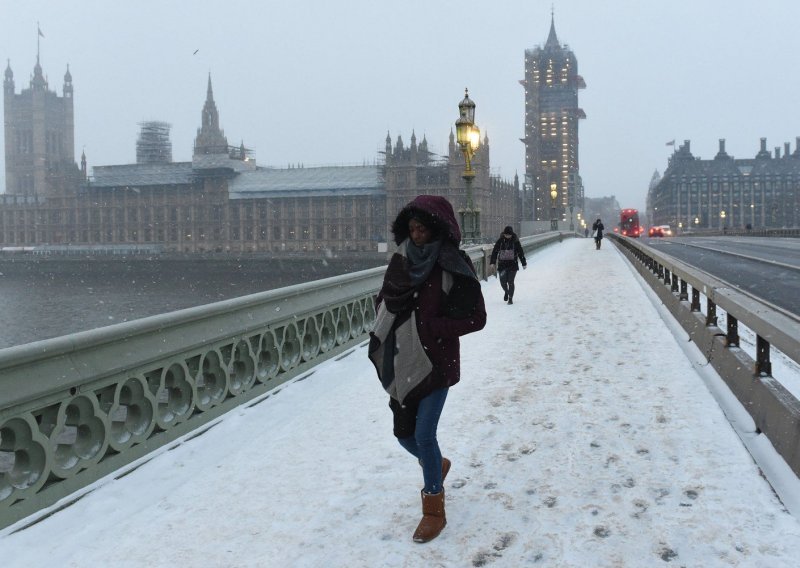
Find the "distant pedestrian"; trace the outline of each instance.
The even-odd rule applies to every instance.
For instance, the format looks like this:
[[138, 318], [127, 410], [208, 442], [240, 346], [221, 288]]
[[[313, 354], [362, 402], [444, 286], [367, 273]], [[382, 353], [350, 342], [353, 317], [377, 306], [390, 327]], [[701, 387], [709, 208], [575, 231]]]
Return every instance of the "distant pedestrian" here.
[[592, 228], [593, 232], [593, 237], [595, 241], [597, 251], [601, 248], [601, 242], [603, 238], [604, 226], [600, 218], [598, 218], [593, 224]]
[[527, 266], [525, 255], [519, 239], [511, 226], [506, 226], [503, 231], [500, 237], [495, 244], [491, 255], [490, 264], [492, 268], [496, 265], [501, 286], [504, 292], [504, 299], [509, 305], [513, 304], [513, 298], [515, 291], [515, 287], [514, 280], [519, 269], [518, 258], [521, 263], [524, 270]]
[[589, 234], [589, 228], [587, 227], [585, 227], [584, 234], [585, 234], [585, 238], [588, 238]]
[[390, 396], [389, 406], [393, 413], [394, 434], [403, 448], [416, 457], [422, 467], [424, 486], [421, 493], [423, 516], [413, 536], [414, 542], [426, 542], [435, 538], [446, 525], [443, 482], [452, 463], [441, 455], [436, 435], [439, 421], [449, 388], [460, 381], [460, 336], [483, 329], [486, 322], [486, 312], [479, 279], [469, 258], [459, 247], [461, 233], [451, 205], [444, 197], [420, 195], [399, 212], [391, 228], [398, 248], [391, 258], [376, 303], [376, 320], [370, 336], [369, 355], [384, 388]]

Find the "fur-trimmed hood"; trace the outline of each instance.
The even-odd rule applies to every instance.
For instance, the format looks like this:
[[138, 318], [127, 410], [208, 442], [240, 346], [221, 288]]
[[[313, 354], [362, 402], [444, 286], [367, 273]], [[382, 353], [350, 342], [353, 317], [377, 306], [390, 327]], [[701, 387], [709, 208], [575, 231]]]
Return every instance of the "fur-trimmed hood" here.
[[420, 195], [408, 204], [400, 211], [392, 225], [395, 244], [400, 245], [409, 235], [408, 224], [411, 219], [416, 217], [423, 224], [433, 232], [436, 238], [440, 238], [444, 241], [448, 241], [459, 247], [461, 240], [461, 232], [451, 204], [446, 198], [440, 196], [426, 195]]

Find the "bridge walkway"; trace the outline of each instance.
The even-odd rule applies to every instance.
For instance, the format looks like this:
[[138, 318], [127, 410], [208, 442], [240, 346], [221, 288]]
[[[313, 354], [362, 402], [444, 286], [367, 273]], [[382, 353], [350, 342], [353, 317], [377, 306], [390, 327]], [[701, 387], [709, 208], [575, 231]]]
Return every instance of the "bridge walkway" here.
[[462, 338], [463, 381], [451, 390], [440, 425], [440, 445], [454, 464], [446, 483], [448, 526], [438, 539], [424, 546], [410, 539], [418, 520], [421, 471], [391, 437], [391, 415], [363, 345], [249, 406], [230, 412], [202, 434], [180, 440], [125, 476], [97, 483], [86, 496], [35, 524], [0, 534], [2, 566], [173, 566], [654, 566], [668, 561], [683, 566], [796, 566], [800, 523], [780, 502], [730, 424], [755, 437], [745, 412], [723, 412], [714, 395], [720, 382], [661, 310], [617, 249], [608, 242], [597, 252], [589, 239], [568, 239], [530, 256], [528, 270], [519, 272], [514, 306], [505, 304], [496, 278], [484, 284], [489, 320], [484, 331]]

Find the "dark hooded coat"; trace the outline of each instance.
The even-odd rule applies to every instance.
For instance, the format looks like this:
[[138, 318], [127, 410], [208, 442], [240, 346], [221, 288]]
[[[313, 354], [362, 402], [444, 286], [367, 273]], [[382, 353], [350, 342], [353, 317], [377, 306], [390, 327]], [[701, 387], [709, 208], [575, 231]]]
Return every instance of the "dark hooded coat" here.
[[[518, 260], [521, 262], [523, 267], [527, 267], [527, 263], [523, 248], [518, 237], [511, 226], [507, 226], [504, 230], [504, 234], [511, 234], [512, 238], [506, 239], [502, 234], [496, 242], [491, 253], [490, 264], [495, 264], [499, 273], [507, 270], [518, 271], [519, 267]], [[498, 263], [498, 258], [500, 251], [509, 250], [514, 252], [514, 258], [511, 260], [500, 260]]]
[[[455, 385], [460, 379], [460, 336], [482, 329], [486, 322], [486, 312], [480, 284], [469, 257], [459, 249], [461, 234], [451, 204], [444, 197], [423, 195], [415, 199], [400, 211], [392, 226], [395, 242], [398, 246], [389, 263], [382, 288], [376, 299], [376, 324], [370, 335], [369, 356], [375, 366], [383, 386], [398, 404], [416, 403], [434, 390]], [[424, 280], [414, 275], [407, 247], [417, 247], [410, 241], [408, 223], [414, 217], [431, 230], [434, 250], [438, 247], [438, 253]]]

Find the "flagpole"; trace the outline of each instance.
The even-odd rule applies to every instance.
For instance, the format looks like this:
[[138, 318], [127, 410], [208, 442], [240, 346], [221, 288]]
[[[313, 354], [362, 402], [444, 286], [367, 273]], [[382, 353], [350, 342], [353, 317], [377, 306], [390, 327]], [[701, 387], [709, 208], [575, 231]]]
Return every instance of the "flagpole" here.
[[40, 59], [40, 38], [45, 36], [44, 35], [41, 31], [39, 21], [37, 21], [37, 63], [39, 63]]

